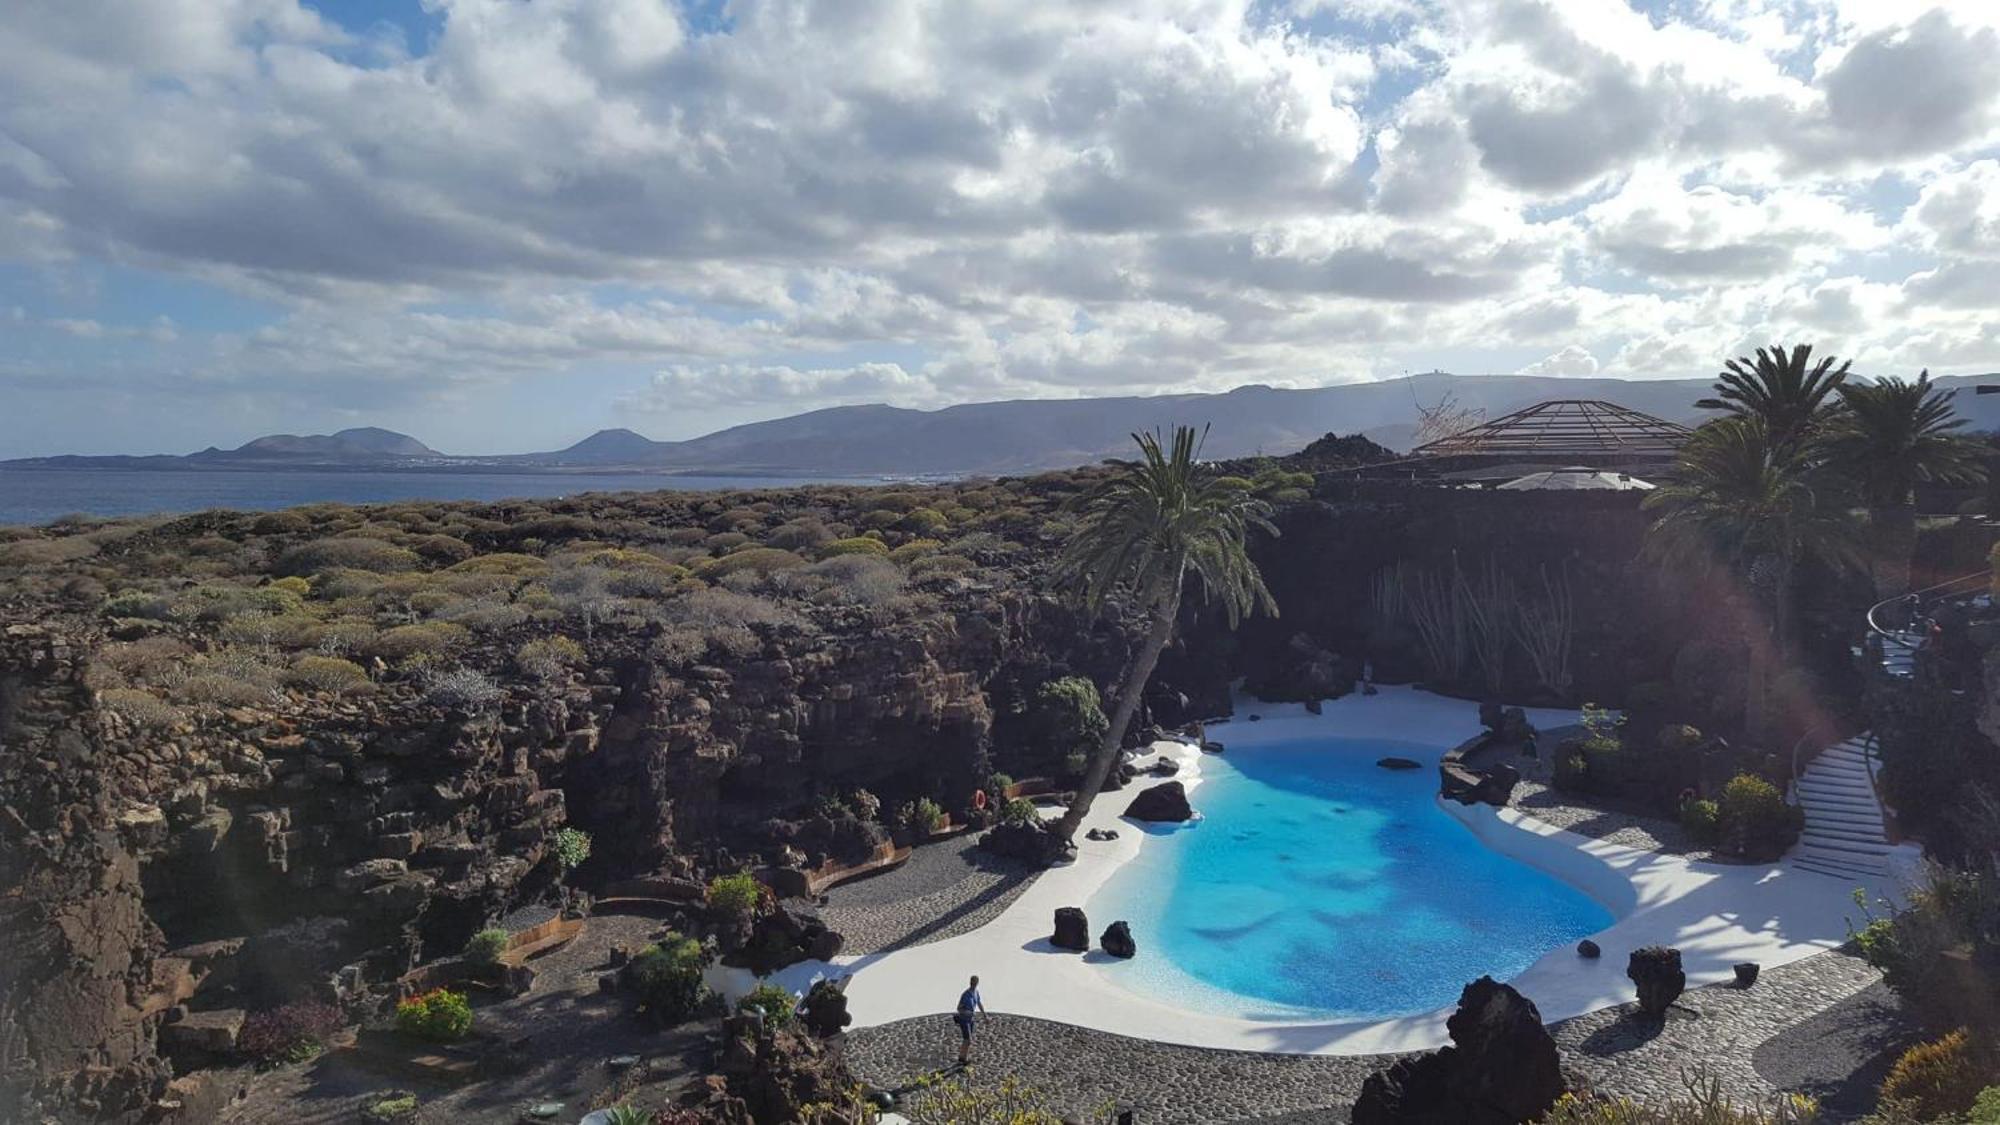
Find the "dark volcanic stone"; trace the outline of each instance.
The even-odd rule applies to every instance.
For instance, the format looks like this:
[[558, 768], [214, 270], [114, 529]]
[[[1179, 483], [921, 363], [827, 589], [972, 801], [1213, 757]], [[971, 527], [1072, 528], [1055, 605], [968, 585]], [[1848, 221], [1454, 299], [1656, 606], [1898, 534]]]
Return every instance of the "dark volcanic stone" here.
[[1420, 769], [1422, 764], [1408, 758], [1396, 757], [1385, 757], [1378, 760], [1377, 766], [1385, 769], [1398, 771]]
[[1639, 1005], [1643, 1014], [1656, 1019], [1663, 1018], [1667, 1009], [1684, 991], [1686, 982], [1680, 951], [1676, 948], [1653, 946], [1633, 951], [1628, 962], [1627, 974], [1637, 987]]
[[1094, 841], [1109, 841], [1119, 839], [1119, 832], [1114, 829], [1104, 829], [1092, 828], [1085, 832], [1086, 839]]
[[1543, 1025], [1535, 1005], [1509, 986], [1485, 976], [1465, 987], [1457, 1010], [1446, 1024], [1453, 1044], [1436, 1051], [1397, 1062], [1367, 1078], [1349, 1119], [1357, 1125], [1441, 1125], [1463, 1122], [1469, 1125], [1511, 1125], [1540, 1118], [1565, 1091], [1556, 1044]]
[[1577, 952], [1579, 956], [1588, 959], [1597, 959], [1601, 954], [1601, 950], [1597, 943], [1589, 939], [1582, 939], [1577, 946]]
[[1223, 743], [1219, 741], [1202, 741], [1200, 744], [1200, 750], [1205, 753], [1220, 754], [1225, 752], [1225, 747]]
[[1126, 921], [1121, 920], [1112, 922], [1100, 938], [1100, 946], [1105, 953], [1121, 958], [1130, 958], [1136, 955], [1136, 945]]
[[1184, 785], [1178, 781], [1169, 781], [1142, 791], [1128, 807], [1124, 815], [1134, 819], [1153, 822], [1181, 822], [1191, 819], [1193, 811], [1188, 802]]
[[1074, 844], [1064, 840], [1038, 822], [1023, 824], [1001, 824], [987, 831], [980, 837], [979, 845], [983, 850], [1045, 867], [1061, 862], [1074, 854]]
[[1760, 965], [1755, 962], [1744, 962], [1733, 965], [1736, 983], [1741, 988], [1748, 988], [1755, 984], [1760, 974]]
[[805, 1026], [815, 1034], [823, 1038], [837, 1034], [852, 1022], [852, 1016], [847, 1009], [847, 999], [843, 990], [829, 980], [822, 980], [815, 983], [804, 1000], [802, 1017]]
[[1090, 946], [1087, 917], [1079, 907], [1065, 907], [1056, 909], [1054, 921], [1054, 931], [1050, 942], [1057, 947], [1082, 952], [1087, 951]]

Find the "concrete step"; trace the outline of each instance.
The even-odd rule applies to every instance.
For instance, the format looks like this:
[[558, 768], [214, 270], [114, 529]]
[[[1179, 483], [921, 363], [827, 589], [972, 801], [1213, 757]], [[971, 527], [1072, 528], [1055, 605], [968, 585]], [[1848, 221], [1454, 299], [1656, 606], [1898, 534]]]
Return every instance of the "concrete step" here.
[[1857, 853], [1827, 849], [1802, 847], [1793, 852], [1793, 858], [1827, 865], [1840, 866], [1879, 873], [1886, 870], [1886, 857], [1882, 855]]
[[1873, 799], [1874, 787], [1865, 781], [1851, 783], [1846, 781], [1807, 777], [1801, 779], [1798, 784], [1799, 791], [1803, 794], [1818, 794], [1832, 799], [1851, 798]]
[[1890, 849], [1885, 841], [1854, 838], [1803, 835], [1799, 838], [1798, 846], [1802, 851], [1850, 854], [1854, 856], [1886, 856]]
[[1792, 865], [1796, 869], [1839, 879], [1857, 881], [1870, 876], [1878, 876], [1886, 874], [1886, 869], [1869, 868], [1830, 863], [1822, 863], [1800, 858], [1795, 858]]

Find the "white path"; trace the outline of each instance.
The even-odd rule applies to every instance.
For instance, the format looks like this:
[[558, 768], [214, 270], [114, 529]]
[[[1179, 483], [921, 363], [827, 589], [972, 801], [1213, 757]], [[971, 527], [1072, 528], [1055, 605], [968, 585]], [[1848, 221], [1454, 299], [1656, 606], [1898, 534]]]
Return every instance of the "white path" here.
[[[853, 974], [847, 991], [856, 1027], [949, 1011], [970, 973], [979, 973], [989, 1008], [1171, 1043], [1208, 1047], [1313, 1054], [1367, 1054], [1434, 1047], [1444, 1042], [1446, 1010], [1397, 1020], [1344, 1023], [1265, 1021], [1180, 1009], [1121, 986], [1122, 963], [1096, 951], [1086, 955], [1054, 950], [1047, 941], [1056, 907], [1085, 904], [1122, 864], [1147, 862], [1147, 833], [1118, 817], [1144, 780], [1098, 800], [1084, 826], [1118, 828], [1120, 839], [1106, 843], [1081, 841], [1076, 862], [1043, 874], [1003, 915], [971, 934], [890, 953], [795, 966], [778, 979], [801, 992], [819, 975]], [[1679, 946], [1691, 986], [1727, 979], [1738, 960], [1777, 965], [1840, 945], [1847, 937], [1854, 885], [1865, 885], [1871, 897], [1888, 892], [1886, 877], [1847, 882], [1781, 865], [1750, 867], [1706, 864], [1615, 845], [1554, 828], [1511, 809], [1471, 808], [1443, 801], [1441, 815], [1456, 815], [1490, 846], [1570, 882], [1605, 905], [1618, 921], [1592, 937], [1605, 950], [1601, 960], [1584, 960], [1568, 947], [1549, 953], [1512, 980], [1551, 1021], [1630, 1001], [1635, 992], [1624, 974], [1626, 952], [1645, 944]], [[1326, 704], [1323, 716], [1310, 716], [1299, 706], [1240, 701], [1236, 720], [1209, 731], [1228, 746], [1300, 737], [1378, 739], [1448, 748], [1477, 732], [1476, 705], [1403, 688], [1385, 688], [1375, 697], [1350, 696]], [[1199, 810], [1199, 751], [1176, 742], [1155, 747], [1181, 759]], [[1572, 712], [1530, 712], [1531, 721], [1544, 729], [1576, 722]], [[1246, 722], [1250, 711], [1264, 715], [1262, 723]], [[1148, 935], [1138, 933], [1142, 958]]]

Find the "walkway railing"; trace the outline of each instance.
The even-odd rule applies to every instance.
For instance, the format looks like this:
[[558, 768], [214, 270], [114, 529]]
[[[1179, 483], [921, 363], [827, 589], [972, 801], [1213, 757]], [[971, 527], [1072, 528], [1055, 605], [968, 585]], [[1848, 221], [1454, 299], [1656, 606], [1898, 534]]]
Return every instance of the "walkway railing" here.
[[1913, 620], [1904, 629], [1887, 624], [1892, 607], [1906, 605], [1913, 594], [1920, 600], [1939, 600], [1967, 595], [1984, 588], [1993, 580], [1990, 570], [1965, 575], [1879, 602], [1869, 608], [1867, 619], [1870, 633], [1882, 646], [1881, 667], [1892, 676], [1907, 676], [1913, 673], [1915, 655], [1926, 639]]

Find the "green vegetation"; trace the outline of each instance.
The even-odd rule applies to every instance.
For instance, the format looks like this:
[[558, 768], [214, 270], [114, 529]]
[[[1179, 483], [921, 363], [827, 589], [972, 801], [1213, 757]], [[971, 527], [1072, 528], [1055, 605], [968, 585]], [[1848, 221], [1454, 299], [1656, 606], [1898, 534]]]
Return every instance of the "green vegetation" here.
[[703, 943], [685, 935], [668, 934], [657, 943], [647, 947], [634, 958], [629, 967], [630, 978], [647, 1010], [662, 1024], [678, 1023], [694, 1014], [706, 1000], [707, 992], [702, 983], [702, 974], [712, 957]]
[[412, 1093], [403, 1092], [384, 1097], [370, 1104], [363, 1112], [365, 1119], [371, 1122], [391, 1122], [403, 1120], [414, 1115], [419, 1105], [418, 1098]]
[[1803, 825], [1801, 810], [1787, 804], [1777, 787], [1763, 778], [1749, 774], [1739, 774], [1727, 783], [1717, 804], [1717, 826], [1722, 840], [1739, 855], [1774, 858], [1784, 852], [1797, 837]]
[[926, 797], [905, 804], [898, 812], [898, 823], [910, 831], [925, 835], [937, 832], [944, 826], [945, 814], [938, 802]]
[[565, 871], [573, 870], [587, 860], [591, 852], [592, 839], [589, 833], [573, 827], [566, 827], [555, 832], [553, 840], [553, 852], [561, 868]]
[[752, 914], [758, 909], [764, 899], [764, 889], [753, 876], [746, 872], [714, 877], [707, 886], [706, 899], [709, 907], [726, 914]]
[[764, 1021], [768, 1026], [781, 1027], [790, 1024], [796, 1013], [798, 1000], [789, 990], [766, 981], [760, 981], [752, 991], [739, 999], [737, 1003], [737, 1010], [742, 1013], [757, 1012], [762, 1014]]
[[440, 988], [400, 1001], [396, 1007], [395, 1023], [398, 1030], [415, 1038], [444, 1042], [458, 1040], [470, 1033], [474, 1017], [465, 993]]
[[1169, 448], [1163, 448], [1158, 434], [1134, 434], [1142, 459], [1082, 495], [1067, 508], [1082, 524], [1057, 563], [1056, 574], [1094, 614], [1115, 598], [1129, 602], [1149, 615], [1148, 633], [1117, 695], [1109, 723], [1070, 808], [1052, 829], [1065, 842], [1074, 836], [1116, 759], [1127, 727], [1177, 620], [1186, 578], [1192, 573], [1203, 596], [1221, 601], [1231, 628], [1250, 612], [1278, 610], [1248, 552], [1246, 538], [1253, 529], [1276, 535], [1268, 503], [1221, 484], [1219, 475], [1199, 461], [1199, 435], [1186, 426], [1177, 428]]
[[497, 965], [509, 942], [510, 936], [506, 930], [495, 927], [480, 930], [468, 940], [463, 952], [463, 960], [477, 968], [489, 969]]

